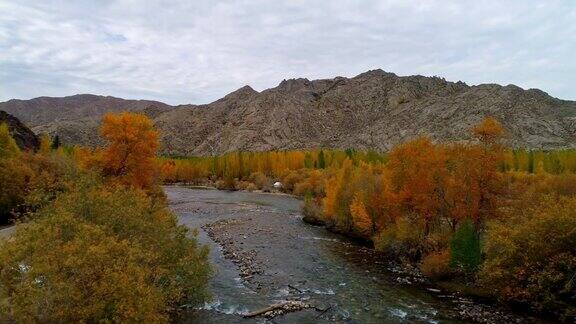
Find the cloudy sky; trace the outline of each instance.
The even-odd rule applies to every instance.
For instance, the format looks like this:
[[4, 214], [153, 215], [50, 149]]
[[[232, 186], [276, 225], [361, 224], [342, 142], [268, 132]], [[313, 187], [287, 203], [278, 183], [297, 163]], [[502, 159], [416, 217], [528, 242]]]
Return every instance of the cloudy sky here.
[[67, 1], [50, 1], [0, 0], [0, 101], [16, 98], [25, 99], [41, 96], [62, 96], [80, 93], [91, 93], [130, 98], [160, 100], [172, 104], [210, 102], [246, 84], [258, 90], [276, 86], [282, 79], [301, 77], [312, 79], [355, 75], [370, 69], [380, 68], [401, 75], [437, 75], [452, 81], [461, 80], [469, 84], [490, 83], [515, 84], [525, 88], [539, 88], [558, 98], [576, 99], [576, 0], [528, 0], [506, 1], [397, 0], [263, 1], [255, 0], [207, 1], [139, 1], [135, 0]]

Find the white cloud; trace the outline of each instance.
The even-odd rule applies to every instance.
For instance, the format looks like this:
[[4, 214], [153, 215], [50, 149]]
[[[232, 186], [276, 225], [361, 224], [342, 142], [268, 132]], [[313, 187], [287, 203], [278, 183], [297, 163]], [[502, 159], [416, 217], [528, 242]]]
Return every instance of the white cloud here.
[[491, 82], [539, 88], [561, 98], [576, 99], [576, 61], [572, 58], [576, 50], [576, 4], [569, 0], [467, 1], [432, 0], [408, 1], [367, 1], [345, 0], [321, 1], [167, 1], [12, 1], [0, 0], [0, 90], [0, 101], [12, 98], [29, 98], [43, 95], [60, 96], [86, 92], [132, 98], [156, 99], [171, 103], [204, 103], [218, 98], [247, 83], [259, 90], [274, 86], [284, 78], [297, 77], [320, 78], [340, 75], [352, 76], [372, 68], [381, 68], [401, 75], [416, 74], [443, 76], [450, 80], [462, 80], [471, 84]]

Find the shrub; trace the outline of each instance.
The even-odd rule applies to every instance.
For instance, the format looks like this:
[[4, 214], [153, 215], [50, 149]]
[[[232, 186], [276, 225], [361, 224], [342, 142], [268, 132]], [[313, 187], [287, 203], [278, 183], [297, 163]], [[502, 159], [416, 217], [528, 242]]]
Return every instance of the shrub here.
[[236, 189], [241, 190], [246, 190], [247, 187], [250, 183], [246, 181], [240, 181], [236, 182]]
[[424, 275], [434, 279], [444, 279], [449, 277], [452, 275], [451, 262], [451, 255], [450, 250], [446, 249], [441, 251], [431, 253], [425, 257], [420, 265], [420, 269]]
[[318, 203], [311, 198], [307, 198], [302, 208], [303, 220], [308, 223], [318, 225], [324, 225], [324, 217], [322, 213], [322, 209]]
[[270, 186], [271, 182], [267, 176], [261, 172], [255, 172], [250, 175], [249, 180], [256, 185], [257, 188], [261, 190], [265, 188], [266, 187]]
[[220, 190], [225, 189], [225, 185], [223, 180], [217, 180], [215, 183], [215, 187]]
[[565, 315], [576, 314], [576, 305], [573, 300], [576, 295], [576, 197], [563, 197], [559, 198], [547, 197], [531, 208], [518, 208], [512, 216], [502, 221], [491, 223], [488, 228], [486, 243], [486, 260], [480, 273], [481, 282], [489, 288], [502, 300], [527, 303], [540, 310], [557, 311]]
[[26, 194], [28, 193], [28, 181], [33, 171], [21, 164], [15, 159], [0, 159], [0, 224], [8, 223], [13, 217], [13, 211], [14, 212], [25, 203]]
[[251, 192], [259, 189], [257, 187], [256, 185], [252, 183], [248, 183], [245, 189], [246, 190]]
[[283, 176], [281, 181], [283, 186], [283, 191], [287, 192], [291, 192], [294, 190], [295, 186], [298, 182], [302, 181], [302, 175], [296, 171], [290, 171], [284, 177]]
[[563, 174], [561, 175], [547, 175], [545, 179], [544, 183], [539, 185], [538, 191], [542, 193], [546, 193], [558, 195], [563, 196], [576, 196], [576, 174]]
[[97, 179], [85, 177], [79, 180], [75, 190], [61, 195], [50, 205], [41, 210], [32, 221], [18, 229], [14, 237], [0, 246], [0, 297], [3, 314], [8, 314], [18, 323], [32, 320], [52, 322], [101, 321], [150, 321], [154, 322], [166, 320], [170, 310], [183, 303], [194, 305], [201, 303], [208, 297], [206, 285], [210, 271], [207, 258], [207, 248], [198, 246], [195, 237], [190, 237], [186, 228], [178, 225], [176, 219], [159, 200], [155, 200], [142, 191], [121, 187], [108, 189], [98, 184]]
[[220, 180], [217, 180], [215, 184], [216, 188], [220, 190], [233, 190], [237, 189], [236, 186], [236, 182], [234, 178], [230, 175], [226, 175], [224, 179]]
[[5, 223], [12, 218], [43, 207], [55, 198], [57, 194], [66, 190], [75, 176], [76, 169], [71, 160], [71, 159], [59, 153], [53, 153], [35, 154], [27, 152], [23, 152], [16, 157], [5, 159], [0, 159], [0, 223]]
[[381, 251], [400, 257], [407, 257], [413, 260], [418, 260], [422, 254], [422, 244], [424, 241], [424, 232], [421, 225], [414, 221], [405, 217], [400, 217], [394, 222], [385, 227], [374, 239], [375, 248]]
[[305, 178], [299, 182], [294, 185], [293, 194], [300, 196], [304, 196], [308, 194], [319, 197], [324, 195], [324, 182], [325, 182], [322, 171], [318, 170], [309, 170]]
[[451, 262], [452, 266], [469, 274], [476, 272], [481, 262], [481, 255], [480, 240], [473, 223], [467, 219], [461, 223], [454, 234], [451, 243]]
[[122, 240], [108, 234], [99, 226], [82, 221], [73, 214], [67, 213], [44, 218], [23, 228], [18, 229], [10, 244], [4, 244], [0, 253], [1, 267], [0, 280], [2, 284], [0, 294], [4, 301], [0, 308], [0, 313], [5, 314], [17, 322], [77, 322], [85, 320], [96, 321], [165, 321], [164, 297], [161, 292], [152, 285], [153, 273], [142, 261], [146, 259], [146, 251], [126, 240]]
[[27, 211], [34, 211], [39, 209], [46, 205], [56, 198], [58, 194], [69, 189], [78, 176], [78, 171], [76, 166], [70, 158], [62, 153], [56, 152], [48, 152], [44, 151], [43, 154], [33, 154], [27, 153], [22, 155], [19, 161], [32, 171], [27, 185], [29, 190], [25, 200]]

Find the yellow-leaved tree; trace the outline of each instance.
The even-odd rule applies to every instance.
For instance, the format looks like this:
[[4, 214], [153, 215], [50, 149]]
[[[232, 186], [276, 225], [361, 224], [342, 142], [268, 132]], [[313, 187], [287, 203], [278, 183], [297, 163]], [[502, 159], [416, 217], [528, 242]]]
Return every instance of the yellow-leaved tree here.
[[103, 118], [101, 129], [101, 133], [104, 139], [109, 143], [101, 154], [102, 169], [105, 176], [117, 179], [120, 183], [146, 189], [151, 188], [154, 184], [158, 177], [158, 166], [155, 160], [156, 154], [159, 147], [158, 133], [155, 129], [151, 120], [145, 115], [135, 113], [126, 112], [118, 114], [108, 113]]
[[373, 225], [372, 220], [365, 206], [363, 196], [361, 192], [357, 192], [354, 197], [350, 206], [350, 212], [352, 217], [353, 225], [354, 229], [361, 235], [366, 238], [370, 238], [372, 233]]
[[8, 125], [3, 122], [0, 126], [0, 158], [10, 158], [14, 157], [20, 153], [20, 150], [16, 143], [14, 139], [11, 135], [9, 131]]
[[480, 140], [480, 142], [486, 145], [491, 145], [498, 144], [503, 137], [505, 133], [504, 129], [499, 121], [493, 117], [486, 117], [478, 124], [473, 127], [472, 131], [475, 136]]

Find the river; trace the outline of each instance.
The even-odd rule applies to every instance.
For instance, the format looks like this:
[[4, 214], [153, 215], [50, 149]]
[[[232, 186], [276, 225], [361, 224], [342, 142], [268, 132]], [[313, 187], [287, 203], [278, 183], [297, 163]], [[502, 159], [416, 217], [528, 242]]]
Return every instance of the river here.
[[[301, 220], [300, 207], [301, 201], [289, 196], [269, 194], [196, 189], [179, 186], [165, 186], [165, 190], [172, 210], [176, 213], [180, 222], [188, 227], [199, 229], [198, 238], [200, 243], [208, 245], [211, 250], [210, 257], [215, 273], [209, 285], [214, 299], [199, 309], [189, 310], [179, 318], [178, 322], [227, 323], [264, 322], [263, 318], [244, 319], [243, 315], [270, 305], [288, 300], [302, 301], [315, 307], [285, 314], [274, 318], [273, 323], [308, 323], [331, 322], [368, 323], [397, 322], [448, 323], [463, 322], [462, 311], [474, 306], [485, 312], [484, 306], [473, 304], [468, 300], [442, 292], [426, 285], [410, 283], [372, 250], [361, 246], [323, 228], [306, 224]], [[494, 313], [498, 311], [488, 308], [488, 312]]]

